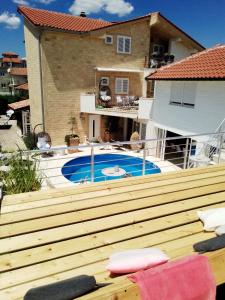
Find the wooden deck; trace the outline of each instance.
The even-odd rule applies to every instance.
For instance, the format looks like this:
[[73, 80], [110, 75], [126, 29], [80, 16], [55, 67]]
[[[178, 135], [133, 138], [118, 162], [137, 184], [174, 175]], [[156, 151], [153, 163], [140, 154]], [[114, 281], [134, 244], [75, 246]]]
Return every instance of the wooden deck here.
[[[203, 227], [196, 214], [196, 210], [225, 206], [225, 165], [211, 167], [187, 170], [168, 174], [160, 174], [80, 187], [65, 190], [61, 189], [43, 192], [38, 192], [5, 197], [3, 201], [2, 214], [0, 218], [0, 299], [9, 300], [22, 299], [26, 291], [31, 288], [82, 274], [94, 275], [99, 283], [113, 283], [81, 298], [82, 300], [99, 299], [124, 299], [131, 300], [139, 299], [139, 292], [137, 287], [124, 276], [111, 279], [105, 268], [109, 255], [117, 250], [155, 246], [165, 251], [172, 259], [193, 253], [192, 245], [196, 242], [216, 236], [215, 234], [203, 232]], [[225, 248], [208, 254], [218, 285], [225, 282]]]

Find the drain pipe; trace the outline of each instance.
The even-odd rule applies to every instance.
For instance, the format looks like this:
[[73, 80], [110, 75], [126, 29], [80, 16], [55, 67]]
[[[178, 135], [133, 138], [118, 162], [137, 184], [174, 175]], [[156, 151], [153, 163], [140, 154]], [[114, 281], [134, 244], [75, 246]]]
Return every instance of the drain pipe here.
[[42, 67], [42, 63], [41, 46], [41, 42], [42, 32], [40, 29], [38, 36], [38, 51], [39, 63], [40, 77], [41, 93], [41, 104], [42, 116], [42, 120], [43, 130], [45, 133], [45, 116], [44, 103], [44, 99], [43, 84], [43, 80]]

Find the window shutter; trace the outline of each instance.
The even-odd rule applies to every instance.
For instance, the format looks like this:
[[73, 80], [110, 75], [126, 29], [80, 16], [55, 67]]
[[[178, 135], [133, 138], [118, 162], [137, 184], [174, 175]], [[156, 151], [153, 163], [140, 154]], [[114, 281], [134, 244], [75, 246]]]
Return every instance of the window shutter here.
[[183, 100], [183, 104], [184, 106], [188, 106], [193, 107], [195, 103], [196, 91], [196, 86], [197, 86], [196, 82], [185, 82], [184, 85]]
[[116, 86], [115, 90], [116, 94], [118, 94], [122, 93], [122, 79], [118, 78], [116, 80]]
[[131, 51], [131, 42], [130, 38], [125, 38], [125, 51], [123, 52], [127, 53], [130, 53]]
[[123, 37], [119, 37], [118, 40], [118, 52], [123, 52], [124, 46], [124, 41]]
[[129, 90], [129, 79], [127, 78], [116, 78], [115, 87], [115, 93], [118, 94], [128, 94]]
[[170, 102], [176, 104], [180, 104], [180, 105], [182, 104], [183, 96], [183, 89], [184, 83], [180, 81], [175, 81], [177, 82], [172, 82], [171, 89], [171, 95]]
[[128, 79], [123, 79], [123, 93], [128, 94]]

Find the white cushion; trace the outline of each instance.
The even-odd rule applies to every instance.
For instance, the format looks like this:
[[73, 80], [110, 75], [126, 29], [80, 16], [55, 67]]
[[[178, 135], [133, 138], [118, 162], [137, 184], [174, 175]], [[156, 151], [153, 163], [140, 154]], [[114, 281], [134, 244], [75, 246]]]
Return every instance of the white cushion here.
[[209, 231], [213, 231], [218, 227], [224, 225], [225, 225], [225, 207], [221, 208], [210, 209], [205, 211], [198, 211], [197, 213], [200, 219], [204, 224], [204, 230]]
[[166, 262], [170, 259], [169, 258], [166, 254], [159, 249], [155, 248], [144, 248], [146, 249], [141, 249], [129, 250], [121, 252], [117, 252], [117, 253], [111, 255], [107, 267], [107, 271], [108, 269], [111, 273], [120, 274], [125, 274], [135, 272], [139, 270], [143, 270]]
[[102, 96], [106, 96], [107, 94], [107, 92], [105, 91], [100, 91], [100, 95]]
[[225, 225], [221, 225], [223, 226], [217, 227], [216, 231], [215, 231], [217, 235], [220, 235], [225, 234]]

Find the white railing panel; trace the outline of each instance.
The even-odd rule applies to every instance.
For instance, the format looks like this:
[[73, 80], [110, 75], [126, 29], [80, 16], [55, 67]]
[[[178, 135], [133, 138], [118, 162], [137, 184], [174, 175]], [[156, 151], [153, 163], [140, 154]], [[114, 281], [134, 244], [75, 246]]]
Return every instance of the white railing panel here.
[[94, 113], [95, 111], [95, 104], [96, 98], [95, 94], [81, 94], [80, 99], [80, 111], [84, 113]]

